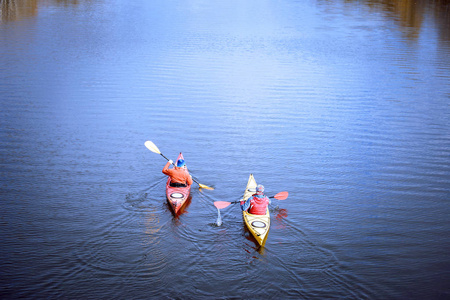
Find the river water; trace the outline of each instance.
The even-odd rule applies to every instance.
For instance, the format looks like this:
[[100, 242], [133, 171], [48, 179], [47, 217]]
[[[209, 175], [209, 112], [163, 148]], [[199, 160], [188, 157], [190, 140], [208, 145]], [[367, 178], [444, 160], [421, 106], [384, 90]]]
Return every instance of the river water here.
[[[448, 1], [326, 0], [239, 1], [1, 0], [0, 47], [0, 257], [0, 294], [2, 299], [397, 299], [450, 299], [450, 7]], [[271, 203], [272, 224], [265, 247], [260, 248], [245, 229], [239, 207], [233, 204], [218, 213], [213, 201], [236, 201], [242, 196], [250, 173], [265, 187], [267, 196], [288, 190], [289, 198]], [[200, 183], [215, 187], [214, 191], [192, 188], [192, 200], [180, 216], [174, 216], [165, 199], [165, 177], [161, 172], [165, 159], [143, 147], [146, 140], [152, 140], [164, 155], [174, 160], [181, 150], [192, 174]]]

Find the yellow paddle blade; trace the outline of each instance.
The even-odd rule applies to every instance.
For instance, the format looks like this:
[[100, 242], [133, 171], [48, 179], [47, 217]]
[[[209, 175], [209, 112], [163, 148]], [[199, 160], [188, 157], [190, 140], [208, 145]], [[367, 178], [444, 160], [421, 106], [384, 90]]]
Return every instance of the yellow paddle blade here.
[[207, 186], [203, 184], [199, 184], [199, 187], [202, 189], [214, 190], [214, 188]]
[[146, 148], [155, 153], [160, 154], [161, 154], [160, 150], [158, 148], [154, 143], [150, 141], [146, 141], [145, 144]]

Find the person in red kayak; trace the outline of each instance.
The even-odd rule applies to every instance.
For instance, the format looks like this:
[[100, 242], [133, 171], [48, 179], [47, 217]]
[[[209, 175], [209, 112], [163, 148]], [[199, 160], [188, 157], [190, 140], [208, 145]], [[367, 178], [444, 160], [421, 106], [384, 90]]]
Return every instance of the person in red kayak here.
[[169, 169], [169, 166], [174, 162], [171, 160], [169, 160], [164, 167], [162, 171], [163, 174], [170, 176], [171, 180], [171, 184], [170, 185], [174, 187], [184, 187], [188, 185], [192, 185], [193, 181], [191, 176], [187, 170], [188, 169], [182, 168], [186, 165], [185, 164], [184, 160], [180, 159], [179, 159], [173, 169]]
[[256, 193], [249, 197], [246, 202], [241, 205], [241, 209], [244, 211], [248, 211], [250, 214], [263, 215], [265, 214], [268, 206], [271, 202], [269, 198], [268, 197], [264, 195], [264, 186], [262, 185], [257, 185], [256, 189]]

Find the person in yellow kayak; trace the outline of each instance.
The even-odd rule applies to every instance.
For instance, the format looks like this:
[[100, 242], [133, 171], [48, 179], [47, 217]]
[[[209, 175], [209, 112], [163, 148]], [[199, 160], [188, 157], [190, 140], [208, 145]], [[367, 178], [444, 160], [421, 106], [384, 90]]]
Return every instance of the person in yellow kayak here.
[[188, 185], [192, 185], [193, 181], [191, 176], [187, 170], [188, 169], [182, 168], [186, 165], [185, 164], [184, 160], [180, 159], [179, 159], [173, 169], [169, 169], [169, 166], [174, 162], [171, 160], [169, 160], [164, 167], [162, 171], [163, 174], [170, 176], [171, 180], [171, 186], [176, 187], [184, 187]]
[[246, 202], [241, 205], [241, 209], [244, 211], [248, 211], [249, 214], [264, 215], [265, 214], [268, 206], [271, 202], [271, 201], [268, 197], [264, 195], [264, 186], [262, 185], [257, 185], [256, 189], [256, 193], [249, 197]]

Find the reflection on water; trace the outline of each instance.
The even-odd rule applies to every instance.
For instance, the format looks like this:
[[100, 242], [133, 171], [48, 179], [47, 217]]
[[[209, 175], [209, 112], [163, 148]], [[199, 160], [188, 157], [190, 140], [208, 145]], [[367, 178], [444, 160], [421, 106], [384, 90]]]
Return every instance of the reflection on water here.
[[[446, 41], [450, 41], [450, 2], [447, 0], [434, 0], [430, 1], [426, 0], [417, 1], [413, 0], [343, 0], [346, 4], [355, 5], [362, 5], [369, 7], [374, 13], [379, 12], [383, 13], [388, 18], [394, 19], [402, 29], [406, 38], [414, 40], [418, 39], [423, 30], [425, 16], [431, 16], [439, 29], [439, 35], [442, 40]], [[337, 1], [324, 0], [329, 5], [336, 5]], [[321, 0], [317, 2], [323, 2]]]
[[[363, 1], [357, 0], [343, 0], [344, 3], [354, 6], [363, 4], [375, 12], [381, 12], [389, 18], [393, 18], [403, 30], [406, 38], [415, 40], [419, 37], [423, 29], [425, 16], [431, 15], [439, 30], [439, 35], [442, 40], [446, 41], [450, 41], [450, 2], [447, 0], [434, 0], [430, 1], [424, 0], [420, 1], [406, 0], [367, 0]], [[79, 0], [49, 0], [45, 1], [33, 0], [0, 0], [0, 13], [2, 21], [16, 21], [25, 18], [36, 16], [40, 5], [79, 5]], [[316, 0], [320, 3], [326, 3], [329, 5], [335, 5], [339, 1], [327, 0]]]
[[31, 17], [36, 15], [38, 11], [38, 0], [24, 0], [20, 1], [14, 0], [0, 0], [0, 13], [2, 21], [16, 21], [24, 18]]
[[260, 246], [259, 244], [247, 228], [244, 222], [245, 232], [244, 237], [245, 237], [247, 241], [243, 246], [243, 250], [249, 255], [247, 258], [247, 262], [249, 263], [253, 261], [254, 260], [260, 259], [261, 258], [255, 255], [255, 251], [261, 255], [262, 256], [266, 255], [265, 254], [265, 248], [264, 246]]
[[80, 1], [76, 0], [48, 0], [44, 1], [34, 0], [0, 0], [0, 20], [5, 22], [10, 21], [16, 21], [27, 18], [35, 16], [38, 14], [38, 9], [40, 5], [78, 5]]
[[282, 221], [286, 218], [288, 217], [288, 210], [286, 209], [278, 209], [275, 213], [275, 219], [277, 222], [277, 228], [282, 228], [280, 229], [286, 228], [286, 226]]
[[430, 1], [426, 0], [419, 1], [407, 0], [396, 1], [392, 0], [388, 1], [376, 0], [368, 0], [368, 4], [372, 5], [376, 4], [386, 11], [390, 12], [395, 16], [401, 26], [412, 30], [406, 32], [408, 38], [417, 39], [423, 28], [425, 16], [428, 10], [438, 24], [442, 24], [444, 26], [438, 26], [440, 29], [440, 35], [443, 40], [449, 40], [450, 27], [449, 26], [449, 15], [450, 5], [449, 1], [441, 0]]

